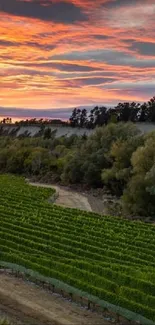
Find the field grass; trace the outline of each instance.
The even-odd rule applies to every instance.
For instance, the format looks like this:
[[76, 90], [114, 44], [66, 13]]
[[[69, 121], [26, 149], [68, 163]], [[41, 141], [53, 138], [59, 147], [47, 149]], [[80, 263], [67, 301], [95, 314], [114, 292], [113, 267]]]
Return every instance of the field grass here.
[[25, 183], [24, 179], [15, 176], [1, 175], [0, 178], [0, 260], [15, 263], [38, 272], [43, 275], [57, 279], [109, 302], [113, 304], [121, 306], [155, 321], [155, 226], [138, 222], [134, 222], [120, 218], [106, 216], [102, 217], [96, 214], [77, 210], [59, 207], [48, 203], [48, 197], [53, 194], [53, 190], [33, 187]]

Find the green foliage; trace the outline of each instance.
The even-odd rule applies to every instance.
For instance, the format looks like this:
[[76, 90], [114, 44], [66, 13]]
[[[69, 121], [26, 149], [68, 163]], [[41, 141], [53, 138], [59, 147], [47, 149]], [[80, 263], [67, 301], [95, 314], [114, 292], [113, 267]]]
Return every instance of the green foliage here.
[[113, 143], [109, 152], [109, 157], [111, 160], [111, 168], [102, 170], [102, 178], [103, 182], [107, 184], [107, 186], [112, 192], [113, 193], [117, 195], [121, 195], [122, 194], [124, 189], [129, 181], [130, 178], [132, 173], [132, 168], [131, 159], [132, 155], [139, 146], [143, 144], [144, 140], [142, 136], [132, 136], [132, 133], [126, 140], [122, 140], [118, 139]]
[[154, 147], [154, 134], [150, 134], [152, 135], [146, 137], [146, 140], [143, 146], [138, 147], [136, 151], [133, 153], [131, 161], [132, 165], [132, 176], [128, 183], [127, 188], [124, 192], [122, 198], [124, 212], [130, 214], [144, 216], [153, 216], [154, 218], [155, 212], [155, 205], [154, 176], [155, 178], [154, 171], [155, 154]]
[[[50, 137], [22, 138], [0, 137], [0, 173], [12, 173], [29, 177], [34, 176], [34, 178], [44, 182], [61, 182], [68, 185], [73, 184], [79, 184], [86, 188], [94, 188], [103, 187], [118, 198], [122, 197], [118, 207], [123, 207], [123, 213], [128, 215], [150, 217], [154, 217], [155, 213], [154, 194], [155, 196], [155, 156], [154, 150], [155, 138], [155, 132], [145, 135], [141, 135], [134, 124], [130, 122], [124, 123], [111, 123], [102, 127], [97, 127], [90, 136], [76, 136], [55, 138], [54, 136]], [[95, 118], [98, 118], [97, 112], [103, 113], [97, 106], [95, 109]], [[149, 105], [153, 108], [154, 102], [151, 101]], [[86, 112], [83, 112], [84, 117]]]
[[137, 136], [139, 132], [133, 124], [129, 123], [125, 124], [121, 123], [119, 124], [110, 124], [105, 127], [97, 128], [95, 132], [90, 136], [81, 145], [73, 154], [64, 168], [62, 178], [65, 182], [72, 183], [80, 183], [85, 184], [89, 186], [95, 187], [102, 186], [103, 182], [102, 183], [103, 178], [101, 178], [102, 170], [111, 167], [111, 158], [109, 152], [116, 140], [122, 142]]
[[44, 139], [50, 139], [52, 135], [52, 133], [51, 128], [45, 128], [44, 133], [43, 137], [44, 135]]
[[52, 177], [59, 180], [68, 160], [68, 157], [73, 148], [75, 145], [77, 149], [77, 147], [86, 140], [79, 138], [76, 136], [72, 136], [68, 138], [63, 137], [58, 139], [54, 138], [49, 139], [41, 137], [33, 138], [22, 138], [0, 137], [0, 172], [6, 172], [18, 174], [23, 174], [29, 177], [34, 175], [42, 177], [47, 175], [48, 180], [52, 181]]

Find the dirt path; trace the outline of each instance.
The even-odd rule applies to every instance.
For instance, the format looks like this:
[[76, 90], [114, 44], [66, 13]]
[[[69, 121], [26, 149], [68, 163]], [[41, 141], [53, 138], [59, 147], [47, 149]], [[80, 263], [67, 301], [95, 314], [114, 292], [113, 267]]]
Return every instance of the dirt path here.
[[66, 300], [60, 296], [49, 292], [32, 284], [25, 282], [21, 279], [16, 278], [10, 275], [7, 275], [3, 273], [0, 273], [0, 315], [7, 315], [11, 320], [17, 324], [22, 325], [20, 324], [27, 325], [25, 324], [34, 325], [101, 325], [106, 325], [110, 324], [102, 316], [98, 314], [84, 309], [77, 305]]
[[55, 204], [72, 208], [75, 208], [88, 211], [92, 211], [92, 209], [89, 203], [88, 198], [84, 195], [62, 187], [61, 186], [53, 185], [49, 185], [41, 183], [37, 183], [29, 182], [30, 185], [35, 186], [50, 188], [54, 188], [59, 194], [57, 200], [56, 198]]

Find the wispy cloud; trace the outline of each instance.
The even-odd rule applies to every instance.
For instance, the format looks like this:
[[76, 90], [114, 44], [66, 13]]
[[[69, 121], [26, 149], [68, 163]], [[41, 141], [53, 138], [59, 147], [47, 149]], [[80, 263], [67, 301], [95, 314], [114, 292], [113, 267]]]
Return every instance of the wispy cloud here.
[[60, 109], [82, 105], [93, 105], [100, 103], [112, 105], [118, 101], [131, 100], [145, 100], [154, 95], [155, 65], [155, 34], [154, 23], [155, 5], [153, 0], [63, 0], [0, 0], [0, 103], [4, 113], [5, 107], [15, 107], [19, 109], [14, 112], [23, 115], [21, 107], [28, 107], [34, 115], [38, 114], [36, 109], [43, 110], [42, 113], [52, 107], [56, 108], [62, 113]]

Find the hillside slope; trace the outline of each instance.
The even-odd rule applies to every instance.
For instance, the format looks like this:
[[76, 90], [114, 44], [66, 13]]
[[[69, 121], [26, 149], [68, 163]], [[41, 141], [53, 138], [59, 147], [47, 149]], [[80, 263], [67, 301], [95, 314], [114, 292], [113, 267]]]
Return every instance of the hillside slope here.
[[[0, 134], [3, 135], [15, 135], [18, 137], [24, 135], [31, 136], [31, 137], [39, 135], [41, 133], [42, 127], [38, 125], [39, 126], [34, 125], [26, 126], [6, 125], [1, 125], [0, 130]], [[68, 126], [61, 126], [58, 125], [54, 126], [47, 126], [44, 128], [50, 128], [52, 133], [56, 135], [54, 136], [57, 138], [64, 136], [68, 137], [72, 135], [76, 135], [80, 136], [84, 135], [84, 134], [88, 136], [93, 133], [95, 129], [77, 128], [78, 127], [73, 128]], [[137, 128], [143, 133], [147, 133], [153, 131], [155, 131], [155, 124], [151, 123], [136, 123]]]

